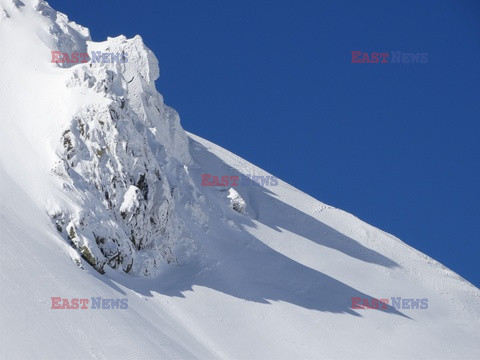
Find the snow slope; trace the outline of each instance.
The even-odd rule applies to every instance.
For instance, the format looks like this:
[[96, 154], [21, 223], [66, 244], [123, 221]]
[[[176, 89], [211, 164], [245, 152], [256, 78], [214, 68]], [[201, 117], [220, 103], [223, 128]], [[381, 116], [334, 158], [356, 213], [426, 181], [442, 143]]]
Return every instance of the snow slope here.
[[[90, 42], [88, 30], [70, 22], [41, 0], [0, 0], [0, 163], [0, 359], [50, 358], [141, 359], [189, 358], [318, 359], [384, 358], [403, 359], [480, 359], [480, 291], [447, 268], [391, 236], [338, 209], [322, 203], [281, 181], [275, 186], [201, 187], [201, 174], [230, 175], [271, 175], [233, 154], [182, 129], [175, 111], [165, 106], [153, 83], [159, 74], [156, 59], [138, 36], [131, 40], [120, 37], [101, 43]], [[81, 64], [60, 67], [50, 62], [52, 50], [70, 51], [127, 51], [132, 57], [128, 64]], [[74, 298], [128, 298], [128, 309], [52, 309], [51, 297]], [[352, 297], [388, 299], [395, 297], [428, 299], [428, 309], [352, 309]], [[246, 204], [242, 214], [232, 208], [233, 198]]]

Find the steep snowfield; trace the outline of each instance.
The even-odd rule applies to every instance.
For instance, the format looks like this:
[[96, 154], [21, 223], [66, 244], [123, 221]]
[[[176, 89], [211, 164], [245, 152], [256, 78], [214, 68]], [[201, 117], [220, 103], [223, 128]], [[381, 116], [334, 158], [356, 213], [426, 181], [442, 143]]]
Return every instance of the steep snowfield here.
[[[476, 359], [480, 358], [480, 291], [444, 266], [387, 234], [342, 211], [322, 203], [281, 181], [275, 186], [201, 187], [202, 174], [225, 175], [271, 175], [224, 149], [194, 135], [183, 132], [177, 113], [163, 104], [162, 96], [155, 91], [154, 81], [158, 76], [157, 60], [138, 37], [130, 40], [120, 37], [101, 43], [91, 43], [88, 30], [72, 23], [39, 0], [0, 0], [0, 320], [0, 359], [44, 358], [147, 359], [183, 358], [282, 359], [302, 358], [321, 359]], [[128, 64], [80, 64], [60, 67], [50, 62], [52, 51], [127, 51], [131, 57]], [[128, 299], [128, 309], [52, 309], [51, 297]], [[352, 297], [387, 299], [394, 297], [428, 299], [428, 309], [352, 309]]]

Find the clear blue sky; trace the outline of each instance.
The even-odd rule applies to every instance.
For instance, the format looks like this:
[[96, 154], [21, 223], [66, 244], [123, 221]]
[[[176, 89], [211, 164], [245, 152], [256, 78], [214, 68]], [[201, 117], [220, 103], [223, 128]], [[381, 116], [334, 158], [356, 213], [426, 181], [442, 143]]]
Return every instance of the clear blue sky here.
[[[91, 29], [93, 40], [102, 41], [108, 36], [140, 34], [159, 59], [161, 74], [157, 86], [167, 103], [179, 111], [184, 128], [226, 148], [322, 201], [351, 212], [367, 222], [397, 236], [407, 243], [443, 263], [476, 285], [480, 285], [480, 5], [478, 0], [325, 1], [305, 0], [243, 1], [217, 0], [68, 1], [50, 0], [52, 7], [68, 14], [71, 19]], [[369, 52], [428, 52], [428, 64], [351, 64], [351, 50]]]

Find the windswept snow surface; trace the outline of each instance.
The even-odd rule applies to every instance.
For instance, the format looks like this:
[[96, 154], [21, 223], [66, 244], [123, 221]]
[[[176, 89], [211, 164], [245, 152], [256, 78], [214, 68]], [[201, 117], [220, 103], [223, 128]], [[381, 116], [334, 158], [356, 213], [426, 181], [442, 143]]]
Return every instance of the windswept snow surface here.
[[[120, 37], [101, 43], [91, 43], [88, 30], [70, 22], [41, 0], [0, 0], [0, 320], [0, 359], [188, 359], [192, 358], [253, 359], [480, 359], [480, 290], [444, 266], [391, 236], [338, 209], [322, 203], [281, 181], [275, 186], [201, 187], [201, 174], [237, 176], [244, 174], [271, 175], [205, 139], [184, 132], [175, 111], [165, 106], [153, 83], [159, 74], [156, 58], [138, 36], [131, 40]], [[127, 49], [132, 53], [129, 64], [80, 64], [62, 67], [51, 63], [51, 50], [80, 51]], [[394, 297], [428, 299], [428, 309], [352, 309], [352, 297], [387, 299]], [[69, 299], [98, 297], [128, 300], [128, 309], [52, 309], [52, 296]], [[97, 270], [86, 260], [94, 258]], [[91, 250], [81, 258], [84, 246]], [[122, 179], [110, 181], [115, 173]], [[77, 235], [68, 237], [72, 227]]]

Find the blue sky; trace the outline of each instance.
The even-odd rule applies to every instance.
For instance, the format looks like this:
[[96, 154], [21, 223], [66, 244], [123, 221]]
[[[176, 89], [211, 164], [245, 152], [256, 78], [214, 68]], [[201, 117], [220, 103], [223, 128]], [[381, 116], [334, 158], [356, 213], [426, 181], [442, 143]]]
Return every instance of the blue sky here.
[[[369, 223], [397, 236], [407, 243], [443, 263], [476, 285], [480, 286], [480, 124], [480, 4], [477, 0], [327, 1], [301, 0], [293, 1], [201, 1], [187, 0], [100, 1], [86, 0], [75, 2], [51, 0], [50, 4], [56, 9], [68, 14], [71, 19], [91, 29], [93, 40], [102, 41], [108, 36], [140, 34], [159, 59], [161, 75], [157, 87], [167, 103], [179, 111], [185, 129], [223, 146], [318, 199], [352, 213]], [[351, 51], [374, 52], [428, 52], [428, 62], [424, 64], [351, 64]]]

